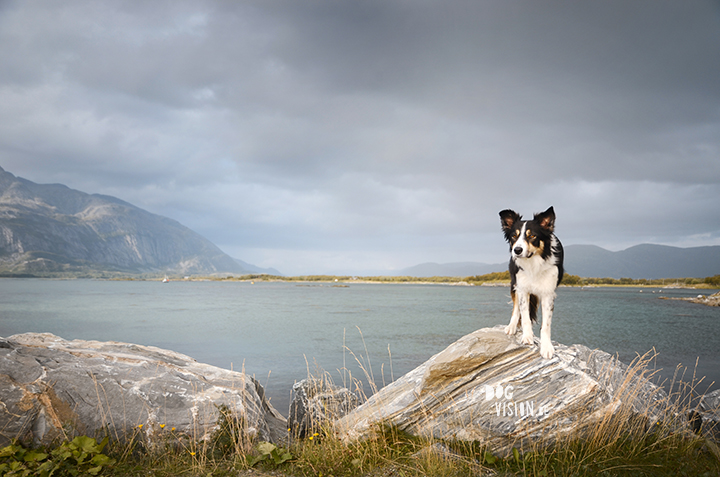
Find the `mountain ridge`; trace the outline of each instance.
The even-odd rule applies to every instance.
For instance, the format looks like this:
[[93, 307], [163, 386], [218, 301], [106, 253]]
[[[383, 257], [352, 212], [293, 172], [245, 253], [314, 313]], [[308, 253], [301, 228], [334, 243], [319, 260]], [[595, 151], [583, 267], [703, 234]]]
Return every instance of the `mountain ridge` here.
[[[7, 276], [54, 276], [71, 275], [144, 274], [259, 274], [282, 275], [276, 269], [264, 269], [229, 256], [208, 240], [173, 219], [151, 213], [115, 197], [78, 191], [61, 184], [39, 184], [13, 175], [0, 167], [0, 274]], [[584, 277], [609, 278], [701, 278], [720, 274], [720, 246], [682, 248], [655, 244], [640, 244], [615, 252], [593, 245], [578, 244], [565, 246], [565, 268], [567, 273]], [[428, 262], [403, 269], [389, 275], [404, 275], [420, 277], [441, 276], [465, 277], [507, 270], [507, 262], [495, 264], [472, 262], [458, 262], [441, 264]]]
[[[658, 279], [665, 278], [702, 278], [720, 274], [720, 245], [685, 248], [654, 244], [639, 244], [617, 252], [610, 251], [596, 245], [578, 244], [565, 246], [565, 259], [564, 266], [566, 273], [583, 277], [608, 278]], [[441, 264], [428, 262], [403, 269], [393, 274], [423, 277], [438, 276], [470, 276], [507, 271], [507, 263], [490, 264], [477, 262], [460, 262]]]
[[78, 191], [61, 184], [39, 184], [13, 175], [0, 167], [0, 273], [18, 275], [28, 274], [41, 276], [89, 271], [140, 274], [144, 273], [201, 274], [250, 272], [208, 240], [173, 219], [154, 214], [115, 197]]

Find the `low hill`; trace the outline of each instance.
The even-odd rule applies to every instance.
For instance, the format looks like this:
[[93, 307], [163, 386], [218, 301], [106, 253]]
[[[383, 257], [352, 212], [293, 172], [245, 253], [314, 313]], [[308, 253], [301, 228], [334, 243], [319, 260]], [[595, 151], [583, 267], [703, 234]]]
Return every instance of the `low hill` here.
[[274, 268], [262, 268], [252, 264], [248, 263], [236, 258], [235, 260], [242, 268], [245, 272], [253, 274], [263, 274], [275, 276], [282, 276], [281, 272]]
[[[586, 277], [631, 278], [636, 279], [683, 278], [702, 278], [720, 274], [720, 246], [712, 246], [685, 248], [651, 244], [640, 244], [621, 251], [613, 252], [594, 245], [569, 245], [565, 247], [565, 273]], [[490, 264], [474, 262], [460, 262], [443, 264], [425, 263], [398, 271], [395, 275], [404, 275], [421, 277], [444, 276], [466, 277], [507, 270], [507, 263]]]
[[621, 251], [614, 252], [592, 245], [571, 245], [566, 247], [566, 269], [568, 273], [585, 277], [636, 278], [657, 279], [661, 278], [706, 277], [720, 274], [720, 246], [711, 246], [684, 248], [652, 244], [640, 244]]
[[0, 274], [49, 276], [63, 274], [101, 273], [108, 272], [139, 274], [143, 273], [194, 274], [235, 273], [251, 272], [206, 239], [174, 220], [148, 212], [114, 197], [81, 192], [60, 184], [39, 184], [17, 177], [0, 167]]

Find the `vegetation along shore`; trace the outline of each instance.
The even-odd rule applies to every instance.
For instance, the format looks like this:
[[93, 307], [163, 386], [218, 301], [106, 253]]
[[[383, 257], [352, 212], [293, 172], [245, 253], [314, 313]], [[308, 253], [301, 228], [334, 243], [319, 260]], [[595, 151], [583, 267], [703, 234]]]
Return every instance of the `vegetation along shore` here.
[[[509, 286], [510, 280], [509, 272], [505, 271], [466, 277], [454, 277], [444, 276], [424, 277], [402, 276], [381, 276], [315, 275], [305, 275], [289, 277], [263, 274], [234, 275], [195, 277], [170, 277], [174, 280], [248, 281], [276, 281], [299, 282], [338, 283], [376, 283], [437, 284], [483, 286]], [[661, 279], [603, 278], [590, 278], [567, 274], [563, 277], [562, 286], [618, 286], [683, 288], [720, 288], [720, 275], [702, 278], [665, 278]], [[155, 276], [150, 279], [159, 279]]]

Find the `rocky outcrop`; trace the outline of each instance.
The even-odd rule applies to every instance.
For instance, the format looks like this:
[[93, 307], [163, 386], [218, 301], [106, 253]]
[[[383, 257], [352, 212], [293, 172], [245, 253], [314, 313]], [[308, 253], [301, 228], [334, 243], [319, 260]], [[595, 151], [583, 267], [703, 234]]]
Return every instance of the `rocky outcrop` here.
[[289, 407], [288, 422], [289, 429], [294, 437], [303, 438], [325, 428], [329, 428], [332, 422], [344, 416], [359, 405], [358, 396], [346, 388], [334, 385], [328, 379], [320, 378], [308, 378], [293, 384], [291, 402]]
[[209, 241], [176, 221], [150, 213], [114, 197], [80, 192], [59, 184], [38, 184], [16, 177], [0, 168], [0, 271], [7, 273], [44, 275], [91, 270], [132, 273], [155, 272], [186, 274], [230, 272], [241, 273], [245, 272], [242, 266]]
[[538, 338], [533, 346], [522, 345], [518, 336], [506, 336], [503, 325], [479, 330], [462, 338], [414, 370], [379, 391], [358, 408], [336, 422], [337, 431], [346, 439], [357, 439], [371, 433], [377, 423], [390, 424], [410, 433], [443, 439], [477, 441], [487, 444], [494, 452], [507, 453], [515, 446], [543, 445], [553, 443], [567, 434], [580, 432], [615, 415], [624, 420], [631, 420], [649, 430], [661, 419], [667, 420], [668, 396], [662, 389], [648, 381], [642, 374], [619, 362], [607, 353], [579, 345], [567, 346], [555, 344], [556, 355], [551, 359], [543, 359], [538, 352]]
[[241, 427], [246, 438], [281, 443], [288, 437], [286, 420], [265, 399], [263, 388], [249, 375], [199, 363], [185, 355], [153, 347], [118, 342], [68, 341], [51, 334], [27, 333], [0, 339], [0, 448], [16, 437], [27, 443], [44, 444], [58, 437], [71, 437], [75, 434], [123, 440], [140, 436], [150, 445], [161, 439], [181, 435], [196, 439], [206, 439], [216, 428], [221, 409], [229, 411]]
[[698, 295], [697, 297], [693, 297], [687, 298], [688, 297], [681, 298], [671, 297], [673, 298], [664, 297], [660, 298], [674, 300], [688, 301], [693, 303], [706, 305], [709, 306], [720, 306], [720, 292], [708, 296], [706, 295]]

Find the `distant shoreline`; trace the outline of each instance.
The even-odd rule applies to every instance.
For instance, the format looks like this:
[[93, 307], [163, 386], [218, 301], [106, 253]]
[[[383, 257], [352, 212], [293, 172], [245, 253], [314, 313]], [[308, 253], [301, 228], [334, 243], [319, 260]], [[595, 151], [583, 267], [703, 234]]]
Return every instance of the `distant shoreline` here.
[[[170, 282], [187, 281], [242, 282], [271, 282], [304, 283], [348, 285], [353, 284], [402, 284], [425, 285], [465, 286], [508, 287], [510, 283], [508, 271], [468, 277], [450, 277], [446, 276], [426, 277], [398, 276], [350, 276], [320, 275], [282, 276], [262, 274], [252, 274], [240, 275], [230, 274], [196, 275], [185, 276], [168, 274], [145, 274], [135, 275], [109, 272], [105, 274], [53, 274], [43, 275], [0, 273], [0, 278], [8, 278], [25, 279], [29, 278], [44, 279], [86, 279], [126, 281], [163, 281], [166, 277]], [[675, 288], [692, 289], [720, 289], [720, 275], [702, 278], [681, 278], [647, 279], [581, 277], [574, 275], [566, 275], [560, 286], [576, 288], [617, 287], [652, 288], [671, 289]]]

